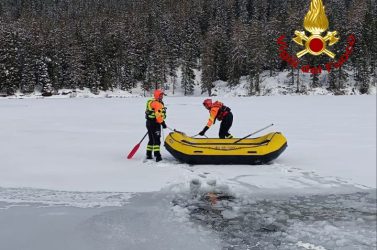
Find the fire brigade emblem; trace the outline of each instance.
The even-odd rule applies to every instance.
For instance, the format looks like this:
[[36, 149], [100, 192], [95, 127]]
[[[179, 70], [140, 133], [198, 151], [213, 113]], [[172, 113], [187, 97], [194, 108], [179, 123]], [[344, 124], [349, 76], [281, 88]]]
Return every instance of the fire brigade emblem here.
[[[304, 21], [304, 27], [306, 31], [310, 33], [310, 36], [306, 36], [305, 31], [295, 31], [296, 37], [292, 40], [297, 44], [305, 47], [305, 49], [301, 51], [296, 54], [298, 58], [303, 56], [308, 53], [315, 56], [319, 56], [323, 53], [332, 58], [336, 58], [334, 57], [337, 56], [326, 47], [331, 46], [338, 42], [337, 31], [328, 31], [329, 26], [329, 22], [327, 17], [325, 13], [325, 8], [323, 4], [322, 0], [312, 0], [310, 6], [310, 10], [306, 15]], [[325, 32], [326, 30], [327, 34], [323, 37], [321, 34]]]

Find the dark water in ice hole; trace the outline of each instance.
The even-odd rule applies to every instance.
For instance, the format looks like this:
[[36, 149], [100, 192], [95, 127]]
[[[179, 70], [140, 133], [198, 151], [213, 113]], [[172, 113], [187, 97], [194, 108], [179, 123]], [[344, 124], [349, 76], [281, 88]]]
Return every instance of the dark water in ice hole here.
[[376, 249], [376, 189], [371, 191], [348, 194], [339, 194], [277, 197], [240, 200], [224, 193], [212, 194], [202, 194], [193, 198], [184, 197], [178, 197], [173, 200], [173, 204], [188, 209], [190, 220], [217, 232], [222, 241], [222, 249], [306, 249], [327, 249]]

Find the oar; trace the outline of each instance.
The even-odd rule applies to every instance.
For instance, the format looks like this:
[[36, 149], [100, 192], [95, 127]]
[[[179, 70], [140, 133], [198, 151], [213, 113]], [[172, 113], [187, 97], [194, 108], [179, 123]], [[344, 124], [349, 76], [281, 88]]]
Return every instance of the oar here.
[[138, 144], [136, 144], [129, 154], [128, 153], [127, 159], [131, 159], [135, 154], [138, 150], [142, 142], [148, 134], [148, 132], [147, 132]]
[[267, 126], [252, 133], [234, 142], [235, 143], [237, 143], [249, 137], [262, 131], [274, 125], [275, 124], [271, 124]]

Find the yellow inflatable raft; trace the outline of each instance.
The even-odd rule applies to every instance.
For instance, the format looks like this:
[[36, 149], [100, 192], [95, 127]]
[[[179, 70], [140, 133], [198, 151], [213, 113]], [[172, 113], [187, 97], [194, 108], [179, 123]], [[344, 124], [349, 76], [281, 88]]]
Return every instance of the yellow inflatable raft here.
[[172, 132], [165, 138], [165, 147], [175, 158], [182, 162], [190, 164], [265, 164], [277, 158], [287, 147], [287, 139], [279, 132], [273, 132], [257, 138], [244, 139], [236, 144], [237, 138], [231, 139], [201, 138], [194, 138], [187, 136], [183, 133], [179, 132]]

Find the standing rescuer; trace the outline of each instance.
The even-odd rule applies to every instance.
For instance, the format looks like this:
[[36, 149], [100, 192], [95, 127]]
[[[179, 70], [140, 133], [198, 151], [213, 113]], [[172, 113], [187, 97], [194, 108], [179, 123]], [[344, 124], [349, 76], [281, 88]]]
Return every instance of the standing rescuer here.
[[232, 125], [233, 119], [233, 115], [230, 108], [226, 106], [222, 103], [218, 101], [217, 101], [213, 103], [211, 99], [206, 99], [203, 103], [204, 107], [208, 110], [209, 110], [210, 116], [207, 124], [204, 128], [199, 134], [199, 135], [204, 136], [207, 130], [215, 123], [216, 119], [220, 121], [221, 121], [219, 133], [219, 138], [224, 139], [229, 139], [234, 137], [229, 133], [229, 130]]
[[147, 147], [147, 151], [146, 155], [147, 159], [153, 159], [152, 153], [153, 151], [156, 158], [156, 163], [162, 160], [160, 151], [161, 125], [164, 129], [168, 127], [165, 122], [166, 114], [166, 109], [162, 100], [164, 95], [163, 90], [154, 90], [154, 98], [147, 101], [146, 106], [146, 125], [148, 132], [149, 141]]

